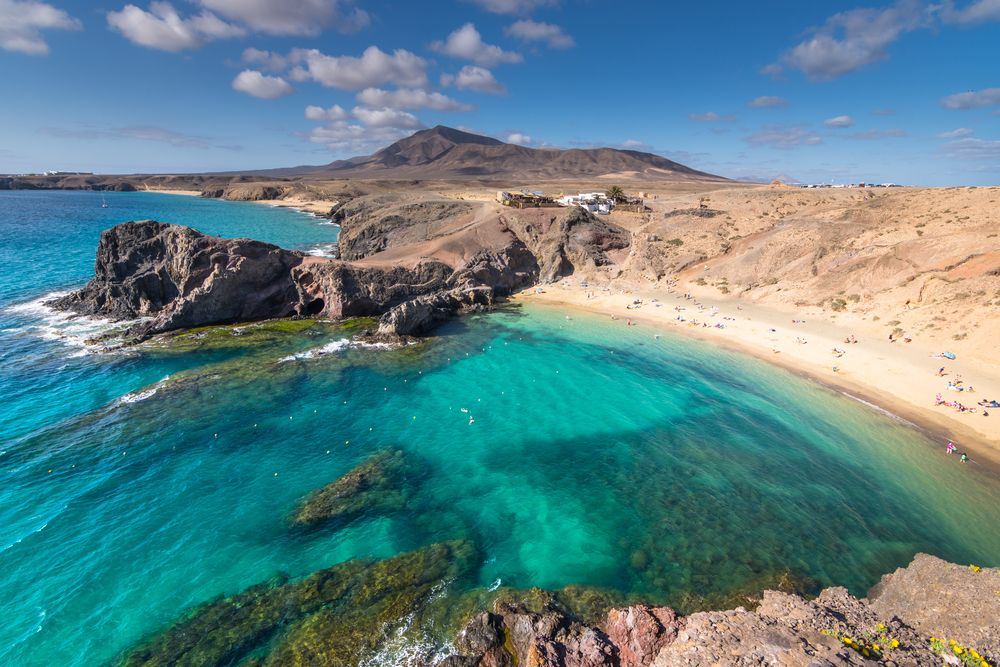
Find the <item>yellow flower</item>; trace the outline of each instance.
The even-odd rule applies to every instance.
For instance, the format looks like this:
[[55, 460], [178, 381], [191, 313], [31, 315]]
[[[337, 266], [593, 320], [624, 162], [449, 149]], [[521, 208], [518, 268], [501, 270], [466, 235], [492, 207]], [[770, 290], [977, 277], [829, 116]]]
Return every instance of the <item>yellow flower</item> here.
[[898, 639], [892, 639], [890, 643], [891, 648], [896, 648], [900, 645]]
[[876, 642], [874, 645], [873, 643], [873, 648], [875, 651], [879, 651], [880, 649], [879, 645]]
[[974, 564], [970, 564], [970, 566], [969, 566], [972, 571], [977, 573], [981, 571], [982, 568], [979, 566]]
[[949, 640], [949, 644], [954, 646], [955, 645], [957, 644], [956, 640], [952, 639], [953, 640]]
[[885, 625], [882, 623], [878, 623], [876, 627], [880, 630], [884, 630], [885, 629]]
[[956, 645], [953, 650], [956, 655], [960, 655], [964, 652], [962, 647]]
[[862, 651], [863, 655], [867, 657], [870, 655], [870, 652], [868, 648], [863, 648]]

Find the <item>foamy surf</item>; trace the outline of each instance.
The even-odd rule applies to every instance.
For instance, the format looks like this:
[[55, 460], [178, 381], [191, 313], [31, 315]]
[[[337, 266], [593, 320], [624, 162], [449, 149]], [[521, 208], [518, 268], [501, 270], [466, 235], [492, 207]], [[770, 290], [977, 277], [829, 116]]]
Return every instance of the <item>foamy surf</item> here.
[[327, 244], [321, 244], [313, 247], [307, 250], [306, 254], [312, 256], [337, 259], [339, 256], [337, 243], [329, 243]]
[[[82, 356], [92, 352], [102, 351], [115, 342], [114, 338], [107, 338], [122, 331], [141, 320], [116, 321], [57, 310], [46, 304], [51, 301], [65, 295], [69, 292], [52, 292], [36, 299], [6, 307], [4, 312], [29, 320], [26, 325], [12, 328], [18, 333], [25, 333], [47, 340], [59, 342], [76, 349], [70, 356], [75, 357]], [[98, 338], [105, 339], [100, 346], [90, 342]]]
[[165, 384], [169, 380], [169, 376], [168, 375], [151, 387], [141, 390], [135, 392], [131, 392], [118, 398], [116, 402], [117, 405], [124, 405], [137, 403], [148, 399], [156, 394]]
[[286, 356], [280, 359], [278, 363], [283, 363], [293, 361], [304, 361], [323, 357], [331, 355], [352, 347], [358, 348], [381, 349], [388, 349], [393, 346], [386, 343], [372, 343], [353, 341], [349, 339], [342, 339], [325, 344], [320, 347]]

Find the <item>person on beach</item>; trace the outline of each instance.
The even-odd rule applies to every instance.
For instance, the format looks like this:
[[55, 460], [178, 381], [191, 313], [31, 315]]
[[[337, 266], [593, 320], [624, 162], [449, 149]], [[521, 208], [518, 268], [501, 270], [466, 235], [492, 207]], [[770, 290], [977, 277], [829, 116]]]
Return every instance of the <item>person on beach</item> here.
[[963, 452], [960, 456], [960, 462], [964, 464], [965, 463], [967, 463], [968, 459], [967, 453]]
[[953, 454], [956, 449], [956, 447], [952, 441], [949, 441], [946, 446], [946, 453], [949, 454]]

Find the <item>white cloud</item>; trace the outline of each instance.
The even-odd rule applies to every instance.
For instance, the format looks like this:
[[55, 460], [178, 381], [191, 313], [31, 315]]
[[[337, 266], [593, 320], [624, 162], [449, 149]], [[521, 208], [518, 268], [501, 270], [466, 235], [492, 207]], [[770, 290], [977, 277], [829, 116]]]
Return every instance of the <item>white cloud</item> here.
[[245, 25], [255, 31], [275, 35], [317, 35], [326, 27], [332, 27], [341, 32], [354, 32], [370, 24], [369, 14], [349, 3], [338, 0], [254, 0], [199, 0], [202, 5], [232, 20]]
[[557, 0], [470, 0], [475, 4], [487, 11], [500, 14], [526, 14], [539, 7], [546, 6], [551, 6], [557, 4]]
[[427, 61], [408, 51], [399, 48], [390, 55], [371, 45], [360, 57], [342, 56], [336, 57], [326, 55], [315, 49], [295, 49], [290, 56], [291, 62], [302, 63], [290, 73], [293, 79], [302, 81], [311, 79], [325, 86], [354, 90], [390, 83], [406, 87], [423, 87], [427, 82], [426, 72]]
[[944, 98], [941, 103], [944, 107], [952, 109], [966, 109], [977, 108], [1000, 105], [1000, 88], [988, 88], [983, 90], [965, 92], [951, 95]]
[[693, 113], [688, 115], [689, 119], [698, 122], [732, 122], [736, 120], [736, 116], [729, 114], [721, 115], [712, 111], [704, 113]]
[[264, 75], [259, 71], [247, 69], [239, 73], [232, 82], [233, 89], [255, 97], [266, 99], [274, 99], [292, 94], [294, 90], [292, 86], [282, 78]]
[[520, 132], [512, 132], [506, 139], [507, 143], [515, 144], [525, 146], [530, 146], [533, 142], [532, 138], [528, 135]]
[[550, 48], [565, 49], [573, 47], [575, 43], [572, 37], [565, 33], [561, 27], [557, 25], [529, 20], [520, 20], [504, 29], [507, 35], [527, 42], [545, 42]]
[[523, 61], [523, 57], [519, 53], [506, 51], [495, 45], [484, 43], [480, 34], [472, 23], [467, 23], [450, 34], [445, 41], [436, 41], [431, 44], [431, 49], [442, 54], [461, 59], [469, 60], [480, 65], [490, 66], [501, 63], [519, 63]]
[[784, 149], [807, 145], [817, 145], [822, 143], [822, 138], [816, 134], [801, 127], [793, 126], [770, 125], [746, 138], [747, 142], [755, 146], [768, 146]]
[[824, 121], [824, 126], [832, 128], [844, 128], [851, 127], [854, 123], [853, 119], [849, 116], [845, 115], [835, 116]]
[[888, 57], [885, 50], [903, 34], [930, 24], [931, 13], [921, 0], [899, 0], [893, 5], [884, 9], [865, 8], [855, 9], [835, 14], [827, 19], [822, 26], [812, 29], [813, 35], [800, 43], [781, 56], [777, 67], [771, 67], [770, 73], [779, 72], [782, 66], [800, 70], [810, 79], [825, 80], [841, 76]]
[[940, 139], [955, 139], [965, 137], [973, 134], [973, 129], [962, 127], [949, 131], [941, 132], [936, 137]]
[[943, 21], [947, 23], [968, 25], [993, 21], [1000, 21], [1000, 0], [977, 0], [956, 11], [953, 0], [945, 0], [940, 7], [940, 14]]
[[277, 72], [285, 70], [289, 64], [288, 58], [276, 53], [251, 47], [245, 49], [242, 54], [242, 62], [257, 66], [268, 71]]
[[384, 107], [400, 109], [415, 109], [426, 108], [447, 111], [469, 111], [474, 108], [437, 92], [430, 92], [420, 89], [409, 89], [405, 88], [389, 91], [378, 88], [366, 88], [357, 94], [357, 100], [370, 107]]
[[39, 31], [49, 29], [77, 30], [82, 27], [80, 21], [72, 17], [65, 12], [48, 4], [34, 0], [0, 0], [0, 49], [32, 55], [45, 55], [50, 51]]
[[476, 66], [465, 66], [455, 75], [445, 74], [441, 76], [441, 83], [445, 86], [453, 85], [460, 90], [469, 90], [497, 94], [506, 94], [506, 88], [496, 80], [493, 74], [487, 69]]
[[336, 121], [327, 125], [315, 128], [309, 133], [309, 140], [314, 143], [322, 145], [335, 152], [340, 153], [365, 154], [389, 144], [410, 134], [410, 130], [399, 128], [367, 128], [361, 125], [344, 121]]
[[755, 108], [766, 108], [783, 106], [787, 106], [787, 101], [783, 98], [776, 96], [759, 96], [748, 103], [749, 106]]
[[346, 120], [350, 115], [347, 111], [338, 105], [334, 105], [329, 108], [325, 108], [313, 105], [308, 105], [305, 110], [305, 117], [310, 120], [319, 121], [331, 121]]
[[401, 128], [414, 129], [423, 127], [419, 120], [411, 113], [394, 109], [384, 108], [377, 109], [362, 107], [354, 107], [353, 116], [369, 127], [382, 128]]
[[965, 138], [945, 144], [941, 149], [951, 158], [966, 160], [991, 160], [1000, 162], [1000, 140], [988, 140], [972, 138]]
[[134, 5], [126, 5], [122, 10], [109, 12], [107, 18], [109, 26], [123, 35], [131, 42], [149, 48], [173, 52], [197, 48], [214, 39], [221, 39], [241, 36], [246, 33], [242, 28], [225, 22], [209, 12], [204, 11], [196, 16], [185, 19], [181, 17], [169, 2], [151, 2], [149, 12]]

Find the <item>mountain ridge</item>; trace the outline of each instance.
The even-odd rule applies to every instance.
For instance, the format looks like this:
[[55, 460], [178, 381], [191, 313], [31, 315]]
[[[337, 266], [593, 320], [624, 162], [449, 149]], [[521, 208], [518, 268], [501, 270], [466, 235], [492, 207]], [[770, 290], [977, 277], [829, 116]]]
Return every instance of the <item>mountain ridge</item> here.
[[552, 180], [579, 178], [621, 178], [666, 181], [729, 181], [723, 177], [701, 171], [652, 153], [608, 147], [563, 149], [557, 148], [537, 148], [508, 143], [489, 137], [441, 125], [414, 133], [367, 156], [358, 156], [316, 167], [298, 167], [273, 171], [285, 175], [393, 179], [449, 179], [528, 178]]

